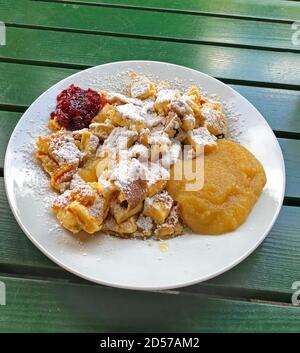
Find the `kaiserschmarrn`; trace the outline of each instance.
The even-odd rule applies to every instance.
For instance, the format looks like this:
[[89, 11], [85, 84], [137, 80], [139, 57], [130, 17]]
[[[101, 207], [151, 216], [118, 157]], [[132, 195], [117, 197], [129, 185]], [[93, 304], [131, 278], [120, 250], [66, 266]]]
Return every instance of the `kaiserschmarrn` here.
[[[84, 231], [90, 234], [101, 231], [121, 237], [146, 239], [152, 236], [156, 239], [167, 239], [182, 234], [184, 225], [191, 223], [193, 230], [208, 232], [205, 213], [209, 222], [220, 222], [220, 216], [213, 218], [214, 207], [205, 208], [205, 191], [192, 196], [186, 191], [178, 192], [183, 189], [184, 177], [179, 184], [170, 177], [170, 171], [178, 162], [195, 160], [202, 155], [213, 154], [219, 147], [218, 140], [227, 138], [227, 118], [221, 103], [217, 100], [206, 98], [197, 87], [192, 87], [184, 92], [171, 88], [167, 82], [156, 84], [143, 75], [131, 74], [127, 95], [119, 92], [87, 90], [71, 85], [60, 93], [57, 97], [56, 109], [51, 114], [48, 124], [51, 134], [39, 137], [36, 143], [36, 158], [50, 178], [50, 185], [58, 193], [51, 207], [61, 225], [73, 233]], [[187, 154], [183, 154], [184, 146], [191, 146]], [[262, 181], [256, 197], [258, 197], [265, 182]], [[214, 168], [214, 158], [210, 158], [210, 168]], [[215, 225], [210, 229], [216, 229], [219, 234], [220, 227]], [[197, 219], [201, 219], [202, 225], [197, 226]], [[226, 195], [230, 198], [230, 190], [226, 190]], [[230, 174], [223, 173], [224, 176], [230, 178]], [[199, 201], [200, 207], [194, 206]]]

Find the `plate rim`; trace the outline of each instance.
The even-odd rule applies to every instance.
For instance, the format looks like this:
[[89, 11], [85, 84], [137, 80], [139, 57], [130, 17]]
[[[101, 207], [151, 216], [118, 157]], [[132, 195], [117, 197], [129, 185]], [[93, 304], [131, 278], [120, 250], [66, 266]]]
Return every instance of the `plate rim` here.
[[[258, 247], [265, 239], [272, 229], [282, 207], [285, 194], [286, 184], [286, 176], [285, 163], [281, 147], [272, 129], [265, 118], [251, 102], [238, 92], [228, 85], [217, 79], [201, 71], [181, 65], [161, 61], [143, 60], [127, 60], [123, 61], [115, 61], [90, 67], [72, 74], [57, 82], [42, 93], [32, 102], [20, 118], [11, 134], [5, 151], [4, 168], [4, 172], [3, 176], [6, 196], [11, 210], [17, 223], [30, 241], [47, 257], [57, 265], [75, 275], [91, 282], [115, 288], [146, 291], [155, 291], [175, 289], [190, 286], [204, 282], [220, 275], [230, 270], [239, 264], [258, 248]], [[17, 214], [11, 199], [6, 180], [7, 176], [8, 155], [7, 151], [11, 149], [13, 137], [26, 113], [41, 97], [46, 96], [48, 92], [65, 81], [82, 73], [91, 71], [98, 67], [102, 67], [121, 64], [127, 65], [134, 64], [159, 64], [168, 65], [182, 69], [188, 70], [201, 74], [234, 92], [241, 99], [246, 101], [266, 123], [272, 133], [278, 150], [282, 174], [282, 192], [275, 212], [267, 228], [257, 242], [242, 255], [223, 268], [208, 275], [204, 276], [200, 279], [191, 280], [187, 282], [182, 282], [175, 285], [158, 285], [154, 286], [144, 285], [129, 285], [101, 280], [91, 276], [82, 273], [65, 264], [53, 255], [32, 236], [30, 232], [24, 225], [22, 221]]]

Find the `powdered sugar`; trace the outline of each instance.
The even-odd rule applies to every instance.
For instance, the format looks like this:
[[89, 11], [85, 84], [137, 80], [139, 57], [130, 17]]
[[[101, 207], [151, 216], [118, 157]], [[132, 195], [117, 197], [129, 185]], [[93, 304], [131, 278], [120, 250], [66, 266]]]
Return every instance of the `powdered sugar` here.
[[151, 128], [157, 125], [163, 121], [164, 117], [157, 114], [154, 109], [154, 100], [150, 98], [151, 99], [145, 100], [144, 99], [143, 104], [140, 111], [140, 114], [145, 120], [147, 127]]
[[170, 109], [176, 112], [179, 116], [183, 117], [183, 116], [188, 114], [192, 114], [193, 112], [191, 108], [187, 102], [188, 102], [190, 98], [186, 99], [186, 98], [182, 96], [182, 97], [175, 99], [171, 100], [170, 105]]
[[169, 171], [162, 166], [159, 162], [157, 163], [156, 163], [151, 162], [147, 164], [146, 173], [146, 179], [148, 183], [149, 186], [151, 186], [161, 180], [168, 180], [170, 176], [170, 175]]
[[97, 156], [101, 156], [101, 154], [109, 153], [112, 154], [117, 152], [118, 151], [123, 150], [127, 150], [128, 146], [128, 142], [138, 136], [137, 132], [124, 128], [118, 127], [113, 129], [108, 138], [104, 141], [103, 145], [98, 148], [97, 152]]
[[205, 121], [204, 126], [214, 130], [215, 131], [219, 133], [217, 134], [223, 134], [225, 135], [227, 131], [227, 120], [224, 114], [219, 106], [215, 104], [211, 103], [204, 103], [202, 107], [201, 108], [201, 114], [205, 119]]
[[72, 201], [73, 197], [72, 196], [72, 191], [70, 190], [66, 190], [64, 193], [55, 198], [52, 204], [52, 206], [56, 208], [63, 209], [69, 205]]
[[75, 173], [70, 183], [70, 188], [71, 190], [77, 188], [79, 186], [87, 184], [83, 181], [83, 180], [79, 175], [78, 173]]
[[168, 193], [167, 191], [161, 191], [163, 192], [154, 195], [154, 196], [146, 198], [144, 203], [144, 207], [146, 208], [156, 203], [163, 203], [164, 207], [169, 208], [171, 208], [173, 203], [173, 199], [172, 198]]
[[240, 142], [241, 135], [244, 133], [245, 129], [245, 122], [243, 117], [237, 112], [236, 107], [232, 104], [227, 104], [223, 103], [224, 110], [227, 117], [228, 127], [228, 138], [234, 141], [239, 142]]
[[106, 92], [104, 93], [106, 100], [110, 103], [115, 103], [132, 104], [137, 106], [141, 106], [142, 104], [142, 103], [139, 99], [127, 97], [127, 96], [121, 93], [111, 92]]
[[150, 133], [148, 139], [148, 143], [151, 145], [171, 145], [171, 141], [167, 134], [164, 132], [158, 131], [154, 131]]
[[147, 161], [149, 157], [149, 152], [148, 148], [144, 146], [145, 145], [139, 143], [135, 143], [129, 150], [129, 158], [137, 158], [139, 161], [144, 162], [142, 161]]
[[153, 221], [150, 217], [146, 216], [145, 216], [141, 214], [138, 219], [136, 223], [139, 229], [140, 229], [144, 231], [151, 231], [151, 230], [153, 227], [154, 226]]
[[95, 153], [99, 144], [99, 139], [96, 135], [92, 134], [91, 133], [89, 140], [89, 149], [91, 153]]
[[165, 89], [161, 89], [163, 90], [158, 91], [157, 96], [155, 103], [157, 104], [168, 103], [172, 100], [173, 100], [179, 97], [180, 95], [180, 94], [179, 90]]
[[195, 144], [199, 146], [203, 146], [211, 144], [215, 144], [217, 139], [214, 135], [211, 135], [207, 129], [208, 128], [203, 127], [199, 127], [199, 128], [192, 130], [187, 133], [192, 139], [195, 143]]
[[50, 142], [49, 146], [55, 159], [60, 166], [67, 164], [74, 164], [78, 165], [84, 156], [84, 153], [81, 152], [75, 144], [75, 139], [70, 135], [57, 133], [59, 134], [54, 135]]
[[145, 95], [149, 94], [150, 90], [150, 81], [148, 78], [144, 77], [138, 77], [132, 81], [131, 88], [130, 87], [131, 96], [134, 98], [139, 98]]
[[140, 115], [140, 109], [138, 109], [138, 107], [131, 103], [127, 104], [121, 105], [115, 107], [116, 112], [117, 112], [123, 117], [127, 119], [128, 119], [134, 123], [137, 122], [145, 123], [145, 119]]
[[128, 159], [123, 160], [113, 169], [111, 174], [110, 179], [115, 181], [115, 184], [121, 189], [127, 186], [132, 184], [134, 180], [140, 179], [142, 180], [146, 180], [146, 176], [145, 169], [144, 165], [136, 159], [134, 158], [130, 160]]
[[181, 143], [178, 141], [173, 139], [172, 143], [169, 149], [163, 155], [161, 160], [162, 166], [168, 170], [169, 169], [171, 165], [175, 164], [182, 156], [182, 152]]
[[103, 218], [105, 212], [106, 202], [104, 198], [100, 196], [96, 193], [94, 202], [93, 203], [89, 208], [88, 206], [88, 210], [92, 217], [97, 218], [95, 219]]

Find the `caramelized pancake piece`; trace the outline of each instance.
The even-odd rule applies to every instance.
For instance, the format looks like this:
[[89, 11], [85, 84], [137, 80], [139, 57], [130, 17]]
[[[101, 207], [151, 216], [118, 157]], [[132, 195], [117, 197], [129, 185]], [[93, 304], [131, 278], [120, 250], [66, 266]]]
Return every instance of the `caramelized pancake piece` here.
[[130, 91], [131, 97], [140, 99], [144, 99], [149, 98], [149, 97], [154, 95], [155, 91], [155, 87], [154, 83], [150, 81], [147, 77], [143, 76], [138, 76], [138, 75], [133, 73], [132, 75], [131, 73], [131, 80]]
[[177, 205], [173, 206], [168, 216], [163, 224], [158, 224], [155, 230], [154, 235], [155, 233], [155, 238], [160, 240], [164, 240], [172, 238], [181, 234], [183, 230], [183, 227], [180, 221], [180, 216], [179, 207], [180, 206]]
[[137, 231], [137, 229], [136, 220], [134, 216], [119, 224], [118, 224], [113, 216], [109, 215], [108, 216], [104, 222], [102, 230], [117, 236], [124, 238], [128, 238], [133, 233]]
[[199, 127], [199, 128], [192, 130], [188, 131], [186, 140], [193, 148], [196, 152], [201, 150], [203, 147], [204, 151], [204, 152], [208, 152], [216, 148], [217, 144], [216, 143], [216, 137], [210, 134], [210, 132], [204, 127]]
[[151, 197], [145, 199], [143, 213], [145, 216], [149, 216], [151, 218], [158, 224], [163, 224], [169, 214], [173, 204], [173, 200], [171, 196], [165, 191], [162, 192]]

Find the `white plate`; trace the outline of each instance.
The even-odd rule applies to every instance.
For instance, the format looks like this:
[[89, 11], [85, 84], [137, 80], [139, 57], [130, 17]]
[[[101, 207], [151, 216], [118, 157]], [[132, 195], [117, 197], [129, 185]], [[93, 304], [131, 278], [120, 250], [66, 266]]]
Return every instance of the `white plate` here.
[[[42, 94], [27, 110], [17, 125], [8, 144], [5, 161], [5, 182], [7, 194], [11, 208], [19, 224], [30, 240], [46, 255], [56, 263], [67, 270], [86, 279], [102, 284], [124, 288], [157, 290], [174, 288], [193, 284], [210, 279], [232, 268], [248, 256], [259, 245], [269, 232], [276, 219], [282, 204], [285, 186], [285, 171], [281, 149], [271, 129], [259, 112], [241, 95], [223, 83], [203, 73], [180, 66], [166, 63], [146, 61], [127, 61], [102, 65], [80, 72], [61, 81]], [[246, 222], [234, 232], [219, 236], [204, 236], [190, 233], [168, 241], [168, 250], [163, 252], [159, 242], [153, 241], [123, 240], [107, 235], [99, 234], [93, 237], [75, 237], [58, 225], [50, 209], [50, 199], [53, 195], [47, 178], [36, 163], [33, 157], [35, 140], [38, 135], [47, 133], [44, 128], [47, 123], [50, 111], [54, 108], [56, 95], [63, 89], [73, 83], [82, 87], [103, 88], [117, 90], [128, 80], [128, 70], [143, 73], [156, 80], [164, 79], [182, 87], [197, 84], [210, 94], [217, 94], [227, 106], [232, 106], [240, 121], [235, 123], [231, 116], [231, 129], [242, 129], [238, 140], [251, 151], [263, 164], [267, 177], [267, 183], [262, 194]]]

